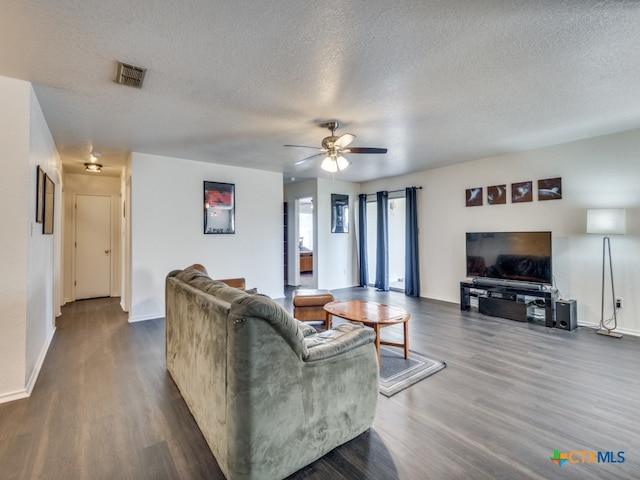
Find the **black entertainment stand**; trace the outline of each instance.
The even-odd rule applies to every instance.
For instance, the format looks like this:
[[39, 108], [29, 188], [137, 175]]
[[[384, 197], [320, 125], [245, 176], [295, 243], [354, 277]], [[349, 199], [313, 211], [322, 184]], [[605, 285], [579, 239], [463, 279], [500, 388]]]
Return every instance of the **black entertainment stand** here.
[[468, 281], [460, 281], [460, 309], [464, 311], [471, 309], [471, 296], [477, 296], [479, 312], [483, 314], [511, 319], [524, 322], [528, 321], [527, 308], [531, 297], [538, 308], [543, 308], [545, 312], [545, 327], [554, 327], [555, 321], [555, 306], [557, 298], [557, 291], [551, 288], [545, 289], [529, 288], [512, 284], [507, 285]]

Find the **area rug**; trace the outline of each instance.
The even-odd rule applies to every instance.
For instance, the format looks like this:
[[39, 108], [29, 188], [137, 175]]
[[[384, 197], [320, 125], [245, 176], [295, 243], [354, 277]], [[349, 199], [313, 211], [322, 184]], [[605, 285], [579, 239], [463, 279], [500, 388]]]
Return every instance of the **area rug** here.
[[379, 390], [381, 394], [390, 397], [423, 379], [441, 370], [446, 367], [446, 363], [442, 361], [433, 360], [411, 351], [408, 360], [404, 358], [402, 349], [385, 347], [381, 347], [380, 352], [380, 367]]

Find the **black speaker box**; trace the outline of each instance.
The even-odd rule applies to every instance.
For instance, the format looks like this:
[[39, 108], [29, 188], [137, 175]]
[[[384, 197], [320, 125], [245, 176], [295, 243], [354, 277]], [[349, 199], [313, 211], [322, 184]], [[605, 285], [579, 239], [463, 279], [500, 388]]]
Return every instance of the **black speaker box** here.
[[556, 302], [556, 328], [572, 331], [577, 327], [577, 305], [575, 300], [560, 300]]

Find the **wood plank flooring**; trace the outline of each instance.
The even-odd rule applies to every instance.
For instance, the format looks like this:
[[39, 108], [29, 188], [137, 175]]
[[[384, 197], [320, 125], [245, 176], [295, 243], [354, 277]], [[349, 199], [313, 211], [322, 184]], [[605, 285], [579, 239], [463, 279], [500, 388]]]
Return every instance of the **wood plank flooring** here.
[[[400, 293], [356, 288], [333, 291], [337, 299], [369, 299], [405, 308], [413, 314], [409, 323], [411, 349], [430, 357], [446, 360], [447, 368], [390, 398], [380, 395], [374, 428], [290, 477], [294, 479], [549, 479], [640, 479], [640, 375], [640, 339], [626, 336], [619, 340], [596, 335], [593, 329], [579, 328], [572, 332], [545, 328], [543, 322], [522, 323], [460, 311], [456, 305], [405, 297]], [[164, 368], [164, 319], [128, 324], [116, 298], [74, 302], [64, 307], [54, 338], [31, 397], [0, 405], [0, 479], [220, 479], [224, 478], [171, 378]], [[624, 463], [566, 463], [561, 468], [549, 460], [555, 448], [564, 454], [573, 451], [624, 452]], [[382, 337], [397, 341], [402, 336], [402, 326], [383, 329]], [[292, 311], [290, 293], [279, 302]]]

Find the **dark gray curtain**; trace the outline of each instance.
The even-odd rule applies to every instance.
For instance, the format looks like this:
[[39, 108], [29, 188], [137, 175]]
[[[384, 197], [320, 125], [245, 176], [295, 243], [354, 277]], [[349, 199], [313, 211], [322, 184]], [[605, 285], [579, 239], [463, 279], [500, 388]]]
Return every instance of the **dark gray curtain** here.
[[377, 232], [376, 255], [376, 275], [375, 286], [378, 291], [389, 291], [389, 273], [388, 230], [388, 216], [387, 212], [388, 200], [388, 191], [381, 191], [376, 193], [377, 199]]
[[408, 187], [405, 194], [406, 206], [405, 223], [406, 221], [405, 242], [405, 293], [407, 296], [420, 297], [419, 253], [418, 229], [417, 208], [417, 187]]
[[364, 287], [368, 286], [368, 274], [367, 251], [367, 194], [359, 194], [359, 235], [358, 244], [359, 250], [358, 254], [359, 270], [359, 286]]

